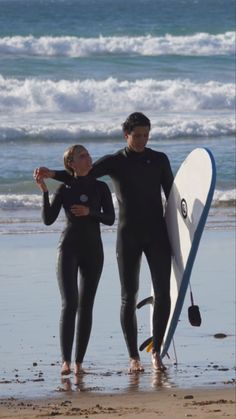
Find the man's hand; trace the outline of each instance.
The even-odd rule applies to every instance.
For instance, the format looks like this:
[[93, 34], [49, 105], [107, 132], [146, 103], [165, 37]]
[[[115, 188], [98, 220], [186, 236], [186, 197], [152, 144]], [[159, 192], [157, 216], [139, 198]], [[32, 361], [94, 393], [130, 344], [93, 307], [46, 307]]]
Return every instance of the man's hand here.
[[85, 216], [89, 215], [89, 208], [83, 205], [75, 205], [77, 204], [73, 205], [70, 209], [73, 215], [80, 217], [81, 216]]
[[55, 173], [54, 171], [49, 169], [46, 167], [39, 167], [34, 170], [34, 174], [33, 175], [36, 181], [37, 182], [43, 178], [53, 178]]

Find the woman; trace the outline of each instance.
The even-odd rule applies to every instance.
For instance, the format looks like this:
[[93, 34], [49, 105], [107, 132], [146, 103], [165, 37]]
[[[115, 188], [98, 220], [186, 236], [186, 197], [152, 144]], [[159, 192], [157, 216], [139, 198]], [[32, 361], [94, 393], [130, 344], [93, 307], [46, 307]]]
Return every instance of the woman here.
[[[43, 200], [42, 217], [45, 224], [50, 225], [55, 222], [62, 206], [64, 208], [67, 221], [66, 227], [63, 231], [59, 242], [57, 266], [57, 277], [62, 300], [62, 307], [60, 325], [60, 338], [62, 357], [62, 365], [61, 374], [66, 375], [71, 373], [71, 356], [75, 330], [76, 314], [77, 316], [75, 359], [74, 374], [79, 374], [82, 370], [82, 364], [89, 340], [92, 324], [92, 313], [95, 296], [103, 265], [103, 249], [100, 230], [100, 222], [109, 225], [113, 225], [115, 217], [111, 194], [108, 187], [104, 182], [98, 181], [88, 175], [92, 167], [92, 160], [87, 150], [81, 145], [74, 145], [64, 152], [64, 167], [73, 175], [69, 181], [58, 188], [50, 204], [48, 190], [43, 178], [37, 179], [37, 183], [43, 194]], [[78, 270], [80, 274], [79, 288], [77, 282]]]

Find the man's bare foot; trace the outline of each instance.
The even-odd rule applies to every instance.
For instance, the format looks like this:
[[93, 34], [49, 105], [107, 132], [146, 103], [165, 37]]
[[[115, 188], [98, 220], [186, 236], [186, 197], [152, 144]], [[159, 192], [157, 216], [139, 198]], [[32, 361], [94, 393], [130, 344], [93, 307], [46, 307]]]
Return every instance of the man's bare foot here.
[[70, 364], [69, 362], [65, 361], [64, 361], [62, 365], [61, 371], [61, 375], [69, 375], [71, 373]]
[[137, 359], [131, 358], [130, 360], [130, 364], [129, 373], [136, 372], [144, 372], [144, 369], [139, 359]]
[[74, 374], [77, 375], [78, 375], [84, 372], [84, 370], [82, 368], [82, 364], [78, 362], [76, 362], [74, 366]]
[[162, 362], [162, 360], [159, 353], [157, 352], [153, 352], [152, 355], [152, 364], [155, 371], [165, 371], [166, 369], [166, 368]]

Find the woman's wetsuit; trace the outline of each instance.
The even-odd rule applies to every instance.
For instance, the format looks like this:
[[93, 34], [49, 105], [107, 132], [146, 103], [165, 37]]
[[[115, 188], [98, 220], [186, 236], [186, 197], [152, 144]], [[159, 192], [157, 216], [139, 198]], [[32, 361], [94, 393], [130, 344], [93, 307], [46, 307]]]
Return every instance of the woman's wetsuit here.
[[[60, 338], [62, 355], [63, 361], [71, 362], [71, 357], [75, 328], [75, 324], [76, 314], [78, 314], [77, 321], [77, 327], [75, 361], [82, 363], [88, 343], [92, 325], [92, 315], [94, 300], [103, 265], [103, 249], [100, 231], [100, 222], [111, 226], [114, 222], [114, 209], [111, 194], [107, 185], [103, 182], [97, 181], [93, 177], [89, 176], [74, 178], [70, 177], [66, 184], [60, 186], [54, 195], [51, 205], [49, 201], [48, 191], [43, 194], [43, 207], [42, 214], [43, 220], [46, 225], [52, 224], [57, 218], [62, 206], [65, 211], [67, 222], [66, 226], [62, 233], [59, 243], [58, 249], [57, 268], [57, 275], [62, 301], [62, 307], [60, 325]], [[69, 208], [74, 204], [78, 204], [88, 206], [90, 211], [88, 216], [74, 216]], [[79, 291], [77, 281], [78, 269], [80, 273]]]
[[[121, 310], [121, 323], [130, 357], [134, 358], [138, 357], [137, 338], [136, 306], [139, 286], [139, 275], [142, 252], [146, 257], [150, 269], [154, 293], [153, 332], [154, 350], [159, 352], [168, 320], [170, 308], [170, 283], [171, 251], [165, 221], [163, 215], [163, 208], [161, 194], [162, 188], [167, 199], [173, 182], [173, 176], [167, 156], [163, 153], [147, 148], [142, 152], [138, 153], [126, 148], [112, 155], [103, 157], [94, 164], [91, 174], [95, 177], [108, 175], [112, 178], [119, 206], [119, 217], [117, 237], [117, 257], [121, 286], [122, 301]], [[64, 171], [55, 171], [55, 179], [63, 181], [69, 175]]]

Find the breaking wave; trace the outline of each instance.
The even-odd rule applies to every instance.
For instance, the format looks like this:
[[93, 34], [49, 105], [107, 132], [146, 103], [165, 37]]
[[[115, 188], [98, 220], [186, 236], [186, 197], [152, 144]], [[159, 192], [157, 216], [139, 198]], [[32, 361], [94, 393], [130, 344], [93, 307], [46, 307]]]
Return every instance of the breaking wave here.
[[233, 55], [235, 50], [235, 32], [227, 32], [221, 34], [197, 33], [192, 35], [182, 36], [175, 36], [168, 34], [164, 36], [157, 37], [149, 35], [145, 36], [133, 37], [124, 36], [120, 37], [115, 36], [109, 37], [100, 36], [97, 38], [82, 38], [71, 36], [54, 37], [48, 36], [44, 36], [37, 38], [33, 36], [17, 36], [0, 38], [0, 54], [51, 57], [55, 56], [84, 57], [102, 55], [136, 55], [149, 56], [172, 55], [195, 56], [200, 56]]

